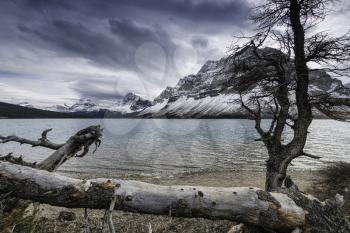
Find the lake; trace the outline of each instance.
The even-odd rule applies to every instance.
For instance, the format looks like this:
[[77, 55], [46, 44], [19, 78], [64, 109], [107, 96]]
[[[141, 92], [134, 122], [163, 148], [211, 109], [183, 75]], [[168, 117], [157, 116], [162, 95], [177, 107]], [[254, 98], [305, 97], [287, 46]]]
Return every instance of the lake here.
[[[87, 126], [99, 124], [104, 127], [104, 136], [101, 146], [94, 155], [90, 153], [83, 158], [73, 158], [58, 170], [63, 173], [71, 173], [92, 174], [96, 176], [120, 176], [131, 175], [160, 176], [188, 172], [235, 170], [249, 169], [254, 170], [262, 170], [267, 157], [265, 149], [262, 143], [253, 140], [259, 137], [255, 131], [253, 121], [236, 119], [190, 119], [186, 120], [180, 119], [0, 119], [0, 135], [14, 135], [34, 139], [39, 138], [42, 131], [48, 128], [54, 128], [48, 136], [53, 142], [62, 143], [79, 130]], [[300, 158], [294, 161], [291, 169], [317, 169], [333, 161], [350, 161], [350, 124], [329, 120], [314, 120], [311, 126], [306, 151], [323, 158], [319, 160]], [[0, 144], [0, 154], [4, 155], [12, 151], [16, 155], [23, 155], [24, 159], [30, 161], [38, 161], [47, 157], [53, 151], [43, 148], [35, 148], [25, 145], [20, 146], [16, 143]], [[288, 140], [289, 134], [284, 136]], [[267, 125], [268, 119], [263, 123]]]

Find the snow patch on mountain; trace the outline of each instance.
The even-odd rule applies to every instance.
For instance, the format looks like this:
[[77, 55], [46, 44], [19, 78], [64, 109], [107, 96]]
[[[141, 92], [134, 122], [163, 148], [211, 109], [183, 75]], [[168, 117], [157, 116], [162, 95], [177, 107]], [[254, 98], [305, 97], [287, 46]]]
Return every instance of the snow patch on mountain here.
[[235, 93], [230, 95], [221, 95], [212, 97], [208, 96], [203, 98], [196, 99], [192, 97], [182, 96], [172, 102], [166, 102], [158, 103], [150, 108], [145, 109], [141, 114], [152, 114], [153, 117], [178, 117], [182, 118], [193, 117], [216, 117], [231, 116], [235, 113], [242, 113], [243, 111], [239, 103], [235, 101], [238, 97]]
[[34, 105], [33, 105], [28, 102], [19, 102], [21, 103], [17, 103], [17, 105], [24, 107], [30, 108], [34, 108]]
[[[235, 58], [229, 57], [223, 58], [217, 61], [207, 61], [195, 75], [189, 75], [179, 80], [175, 87], [167, 87], [159, 96], [154, 99], [154, 105], [140, 112], [139, 115], [146, 117], [178, 117], [182, 118], [201, 117], [233, 117], [246, 115], [240, 104], [238, 90], [245, 87], [250, 80], [242, 80], [242, 73], [237, 72], [236, 66], [245, 66], [247, 71], [254, 68], [259, 61], [250, 49], [248, 49]], [[316, 71], [310, 71], [310, 87], [309, 85], [310, 94], [315, 94], [328, 92], [337, 97], [350, 97], [350, 90], [345, 90], [341, 81], [332, 77], [324, 71], [320, 70]], [[264, 48], [259, 52], [272, 56], [276, 55], [280, 52], [271, 48]], [[259, 93], [259, 87], [253, 84], [249, 94]]]
[[[127, 114], [132, 113], [144, 110], [144, 109], [153, 105], [151, 101], [145, 99], [133, 93], [128, 93], [124, 98], [111, 100], [104, 100], [85, 98], [87, 99], [80, 99], [74, 103], [70, 105], [66, 104], [61, 105], [41, 106], [39, 108], [47, 110], [62, 112], [69, 112], [90, 113], [94, 112], [107, 111], [116, 113]], [[29, 103], [23, 103], [22, 106], [26, 105], [29, 106]], [[35, 105], [30, 107], [36, 107]]]

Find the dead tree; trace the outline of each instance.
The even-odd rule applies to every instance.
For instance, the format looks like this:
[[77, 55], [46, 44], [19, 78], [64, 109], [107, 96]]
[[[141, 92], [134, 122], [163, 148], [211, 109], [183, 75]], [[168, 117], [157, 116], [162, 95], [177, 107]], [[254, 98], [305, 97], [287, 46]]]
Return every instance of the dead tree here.
[[[266, 0], [264, 4], [255, 8], [252, 19], [258, 25], [256, 34], [252, 37], [245, 37], [239, 39], [250, 39], [242, 46], [234, 46], [232, 58], [236, 61], [235, 70], [244, 74], [238, 78], [242, 88], [238, 90], [241, 96], [240, 102], [242, 106], [252, 117], [255, 121], [255, 127], [261, 138], [259, 140], [263, 142], [268, 152], [266, 179], [266, 190], [270, 191], [280, 188], [287, 175], [287, 169], [292, 160], [301, 156], [317, 157], [304, 152], [309, 127], [313, 119], [313, 113], [316, 109], [332, 119], [345, 120], [350, 119], [350, 99], [342, 98], [332, 95], [336, 90], [328, 92], [314, 93], [309, 93], [310, 74], [314, 75], [321, 71], [326, 71], [334, 75], [349, 76], [350, 67], [348, 62], [350, 58], [350, 37], [349, 33], [339, 37], [333, 37], [323, 32], [310, 35], [311, 29], [326, 17], [327, 5], [333, 0]], [[252, 57], [255, 61], [253, 66], [238, 63], [242, 54], [246, 54], [249, 49]], [[272, 121], [267, 129], [262, 126], [262, 118], [267, 116], [271, 117]], [[293, 132], [292, 140], [283, 141], [283, 137], [290, 128]], [[262, 48], [266, 41], [274, 42], [276, 49]], [[318, 64], [322, 69], [309, 69], [308, 64], [312, 62]]]
[[[100, 179], [85, 180], [75, 179], [38, 169], [6, 162], [0, 162], [0, 192], [6, 192], [11, 190], [16, 197], [31, 200], [56, 206], [61, 206], [73, 208], [107, 209], [113, 206], [116, 210], [162, 215], [167, 215], [171, 212], [172, 216], [189, 217], [202, 217], [212, 219], [224, 219], [241, 222], [251, 225], [257, 226], [270, 231], [283, 232], [291, 232], [297, 229], [313, 229], [317, 232], [350, 232], [350, 227], [337, 208], [342, 204], [342, 198], [334, 198], [323, 203], [302, 193], [294, 185], [281, 189], [276, 192], [267, 192], [257, 188], [247, 187], [226, 188], [193, 186], [164, 186], [151, 184], [130, 180]], [[111, 205], [111, 197], [115, 197], [113, 204]]]
[[0, 158], [0, 161], [6, 161], [17, 164], [31, 167], [49, 171], [50, 172], [54, 171], [70, 158], [75, 157], [84, 157], [89, 151], [90, 146], [93, 144], [95, 145], [94, 153], [101, 142], [102, 130], [100, 126], [91, 126], [82, 130], [81, 130], [71, 137], [63, 144], [57, 144], [50, 141], [47, 137], [47, 135], [52, 129], [44, 130], [41, 136], [38, 140], [31, 140], [19, 137], [15, 135], [9, 136], [0, 136], [0, 143], [16, 142], [22, 144], [27, 144], [33, 147], [43, 147], [55, 150], [48, 158], [43, 161], [39, 163], [31, 163], [24, 161], [22, 157], [17, 158], [9, 154]]

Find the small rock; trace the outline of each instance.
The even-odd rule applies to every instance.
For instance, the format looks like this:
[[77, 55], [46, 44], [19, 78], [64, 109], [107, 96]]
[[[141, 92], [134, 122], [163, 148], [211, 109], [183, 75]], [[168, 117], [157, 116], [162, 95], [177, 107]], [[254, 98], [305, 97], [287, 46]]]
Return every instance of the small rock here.
[[228, 233], [243, 233], [244, 231], [244, 224], [240, 223], [242, 224], [235, 225], [230, 229]]
[[61, 211], [59, 214], [58, 220], [63, 221], [74, 221], [76, 218], [76, 214], [73, 212], [65, 211]]

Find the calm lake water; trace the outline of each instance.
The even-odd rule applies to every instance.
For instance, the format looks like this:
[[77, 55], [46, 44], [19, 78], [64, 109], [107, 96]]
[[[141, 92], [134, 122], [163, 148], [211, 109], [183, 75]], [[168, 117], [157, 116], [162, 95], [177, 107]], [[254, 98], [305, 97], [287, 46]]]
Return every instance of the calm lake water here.
[[[103, 141], [101, 146], [95, 154], [89, 154], [83, 158], [72, 159], [59, 169], [62, 173], [73, 172], [93, 174], [97, 176], [116, 175], [168, 175], [178, 173], [211, 170], [263, 169], [266, 153], [265, 149], [261, 142], [255, 142], [254, 139], [258, 138], [252, 121], [232, 119], [192, 119], [188, 120], [174, 119], [41, 119], [0, 119], [0, 135], [15, 135], [34, 139], [39, 138], [43, 129], [53, 128], [49, 135], [50, 140], [58, 143], [62, 143], [80, 129], [92, 125], [100, 124], [105, 128]], [[310, 133], [306, 151], [323, 157], [318, 161], [306, 158], [301, 158], [293, 162], [292, 169], [316, 169], [332, 161], [350, 161], [350, 124], [328, 120], [315, 120], [310, 129]], [[27, 161], [38, 161], [45, 158], [50, 154], [52, 150], [41, 148], [33, 148], [29, 146], [12, 143], [0, 144], [0, 154], [4, 155], [10, 152], [23, 156]]]

